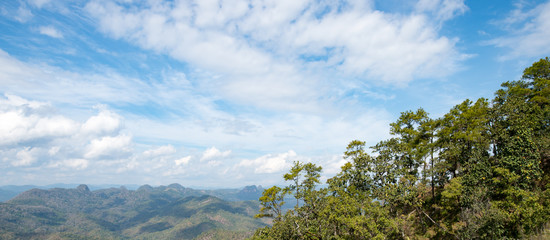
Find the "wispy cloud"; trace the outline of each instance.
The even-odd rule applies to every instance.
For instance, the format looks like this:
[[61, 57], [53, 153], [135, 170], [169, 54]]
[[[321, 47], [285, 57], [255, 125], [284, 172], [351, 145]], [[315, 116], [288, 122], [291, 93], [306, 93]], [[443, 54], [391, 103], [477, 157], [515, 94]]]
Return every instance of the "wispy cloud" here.
[[24, 23], [28, 21], [33, 18], [34, 15], [33, 15], [31, 11], [25, 4], [21, 4], [21, 5], [16, 12], [14, 16], [14, 19], [22, 23]]
[[50, 3], [53, 0], [28, 0], [29, 3], [34, 6], [38, 8], [40, 8]]
[[524, 56], [531, 57], [539, 57], [550, 54], [550, 29], [550, 2], [545, 2], [531, 7], [525, 6], [522, 4], [516, 5], [516, 9], [514, 9], [504, 18], [493, 23], [507, 31], [506, 35], [501, 37], [495, 38], [487, 42], [488, 44], [508, 49], [507, 53], [500, 57], [505, 60]]
[[42, 34], [49, 36], [53, 38], [63, 38], [63, 35], [59, 30], [52, 26], [43, 26], [39, 28], [39, 32]]
[[[389, 84], [402, 85], [417, 77], [433, 77], [452, 73], [463, 57], [455, 48], [456, 40], [438, 35], [437, 26], [431, 24], [425, 16], [414, 14], [404, 16], [385, 13], [371, 9], [369, 5], [361, 6], [356, 2], [345, 2], [342, 6], [330, 3], [307, 1], [280, 1], [268, 3], [262, 1], [215, 2], [208, 4], [203, 1], [180, 1], [173, 3], [155, 2], [137, 10], [112, 2], [99, 2], [93, 1], [85, 6], [89, 13], [97, 19], [103, 32], [117, 39], [124, 39], [146, 49], [168, 54], [177, 59], [222, 75], [216, 83], [227, 96], [251, 103], [258, 103], [268, 107], [270, 102], [283, 102], [289, 107], [301, 102], [315, 100], [321, 96], [309, 90], [317, 87], [319, 79], [311, 72], [333, 70], [332, 74], [369, 79], [380, 79]], [[441, 12], [441, 17], [448, 19], [464, 11], [466, 6], [460, 1], [442, 1], [431, 5], [430, 10]], [[285, 101], [285, 99], [297, 99], [301, 101]]]
[[[174, 180], [194, 184], [237, 186], [245, 184], [275, 184], [294, 160], [319, 162], [327, 166], [326, 174], [335, 174], [343, 162], [339, 154], [350, 140], [362, 139], [371, 144], [387, 137], [387, 127], [392, 114], [385, 106], [370, 104], [377, 101], [388, 102], [400, 97], [391, 90], [401, 89], [419, 79], [453, 75], [466, 56], [456, 46], [459, 39], [445, 36], [440, 32], [443, 23], [464, 13], [468, 10], [463, 1], [440, 0], [420, 1], [416, 8], [407, 13], [392, 13], [375, 10], [373, 1], [246, 1], [150, 1], [139, 3], [124, 1], [81, 1], [68, 12], [64, 2], [35, 0], [20, 6], [28, 11], [24, 21], [14, 23], [27, 27], [34, 44], [31, 48], [22, 47], [23, 56], [7, 49], [0, 49], [0, 94], [0, 123], [0, 151], [0, 169], [6, 170], [6, 182], [14, 182], [16, 174], [25, 171], [28, 183], [54, 172], [57, 181], [100, 178], [110, 182], [163, 183]], [[36, 57], [33, 51], [42, 47], [56, 49]], [[37, 19], [54, 17], [50, 22]]]
[[464, 2], [464, 0], [419, 0], [416, 5], [416, 10], [422, 12], [427, 12], [432, 13], [436, 20], [441, 21], [445, 21], [456, 17], [465, 13], [469, 9]]

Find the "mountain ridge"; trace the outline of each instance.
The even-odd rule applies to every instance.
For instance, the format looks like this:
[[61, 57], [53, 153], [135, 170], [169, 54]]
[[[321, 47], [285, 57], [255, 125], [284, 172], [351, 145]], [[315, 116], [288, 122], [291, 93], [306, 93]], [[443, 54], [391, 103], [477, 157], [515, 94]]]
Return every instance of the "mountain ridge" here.
[[[93, 184], [79, 184], [71, 183], [73, 184], [58, 183], [54, 184], [40, 186], [36, 185], [6, 185], [0, 186], [0, 202], [5, 202], [15, 197], [19, 194], [32, 189], [42, 189], [44, 190], [58, 188], [62, 188], [66, 189], [77, 188], [81, 185], [85, 185], [92, 191], [106, 189], [123, 187], [129, 190], [140, 190], [150, 189], [155, 188], [148, 184], [141, 185], [129, 184], [120, 185], [114, 184], [101, 184], [97, 185]], [[210, 195], [217, 196], [223, 199], [230, 201], [256, 200], [260, 197], [263, 190], [262, 185], [250, 185], [239, 188], [229, 188], [209, 189], [198, 187], [185, 187], [177, 183], [173, 183], [168, 185], [160, 185], [154, 187], [167, 188], [178, 188], [191, 189], [200, 193]], [[257, 194], [250, 196], [244, 196], [242, 197], [236, 196], [239, 192], [248, 191], [247, 189], [253, 189]]]
[[[65, 239], [83, 239], [90, 238], [113, 239], [200, 239], [200, 235], [209, 236], [226, 236], [230, 239], [242, 239], [248, 236], [256, 229], [267, 225], [267, 222], [252, 218], [259, 210], [259, 201], [230, 201], [225, 199], [249, 198], [253, 194], [262, 193], [256, 186], [248, 186], [244, 197], [238, 194], [243, 190], [227, 190], [218, 192], [210, 190], [198, 190], [186, 188], [179, 184], [154, 187], [146, 184], [132, 191], [124, 187], [92, 190], [86, 185], [82, 184], [74, 188], [30, 189], [5, 202], [0, 204], [0, 239], [40, 239], [54, 237]], [[206, 193], [214, 193], [218, 196]], [[226, 196], [224, 200], [220, 196]]]

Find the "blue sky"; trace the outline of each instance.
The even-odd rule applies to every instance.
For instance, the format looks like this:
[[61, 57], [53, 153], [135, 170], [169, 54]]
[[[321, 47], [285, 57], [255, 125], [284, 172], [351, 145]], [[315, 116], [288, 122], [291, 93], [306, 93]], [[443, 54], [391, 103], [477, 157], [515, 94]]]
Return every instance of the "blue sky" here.
[[0, 185], [15, 184], [87, 183], [92, 184], [166, 184], [177, 182], [185, 186], [224, 187], [239, 187], [252, 184], [270, 185], [282, 183], [282, 176], [294, 161], [313, 162], [324, 166], [323, 178], [333, 176], [344, 162], [341, 155], [350, 140], [359, 139], [372, 145], [389, 137], [389, 125], [401, 112], [422, 107], [436, 119], [464, 99], [491, 98], [502, 82], [519, 79], [525, 67], [550, 54], [550, 1], [477, 1], [443, 0], [397, 1], [222, 0], [140, 1], [123, 0], [87, 1], [16, 0], [0, 2], [0, 173]]

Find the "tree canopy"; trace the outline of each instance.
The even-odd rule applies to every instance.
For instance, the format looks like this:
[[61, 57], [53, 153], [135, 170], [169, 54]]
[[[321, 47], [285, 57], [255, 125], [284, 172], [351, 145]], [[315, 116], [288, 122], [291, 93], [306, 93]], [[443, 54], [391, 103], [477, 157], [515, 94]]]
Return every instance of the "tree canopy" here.
[[[355, 139], [348, 146], [344, 156], [348, 161], [337, 175], [327, 180], [327, 187], [319, 187], [321, 167], [311, 163], [296, 162], [284, 179], [290, 182], [289, 186], [282, 188], [275, 186], [265, 190], [260, 200], [263, 207], [257, 217], [273, 217], [273, 226], [257, 229], [253, 239], [520, 239], [539, 232], [550, 220], [550, 61], [547, 56], [526, 69], [521, 80], [504, 82], [491, 101], [483, 98], [473, 101], [467, 99], [454, 107], [442, 117], [433, 120], [424, 109], [403, 112], [396, 122], [389, 125], [392, 138], [381, 141], [370, 148], [372, 155], [368, 153], [366, 143]], [[289, 193], [298, 201], [293, 209], [284, 212], [280, 209]]]

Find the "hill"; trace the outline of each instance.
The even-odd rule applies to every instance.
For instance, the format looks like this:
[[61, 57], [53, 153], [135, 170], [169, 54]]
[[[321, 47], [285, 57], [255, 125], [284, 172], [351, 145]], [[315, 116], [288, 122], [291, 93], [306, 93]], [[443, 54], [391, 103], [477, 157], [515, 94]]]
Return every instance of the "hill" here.
[[[153, 187], [146, 185], [139, 187], [136, 191], [123, 188], [111, 188], [92, 191], [85, 184], [72, 189], [56, 188], [47, 190], [41, 189], [31, 189], [0, 205], [0, 239], [213, 239], [242, 239], [250, 235], [255, 229], [268, 225], [252, 217], [259, 211], [259, 203], [255, 201], [227, 201], [215, 196], [205, 195], [203, 190], [196, 190], [184, 187], [178, 184], [172, 184], [167, 186]], [[236, 200], [240, 191], [225, 193]]]
[[[263, 188], [260, 186], [250, 185], [252, 186], [247, 186], [241, 189], [233, 188], [235, 189], [222, 189], [206, 190], [189, 188], [185, 188], [185, 194], [189, 195], [189, 194], [198, 196], [207, 195], [215, 196], [227, 201], [235, 201], [256, 200], [262, 195]], [[19, 194], [32, 189], [41, 189], [46, 190], [56, 188], [75, 188], [80, 184], [52, 184], [50, 185], [41, 186], [31, 185], [10, 185], [0, 186], [0, 202], [5, 202], [15, 197]], [[121, 186], [119, 185], [103, 184], [105, 185], [87, 185], [90, 190], [98, 190], [110, 188], [117, 188]], [[131, 190], [137, 190], [141, 186], [135, 185], [124, 185], [124, 188]], [[159, 188], [181, 188], [175, 185], [159, 186]], [[150, 185], [143, 185], [142, 188], [152, 188]]]

